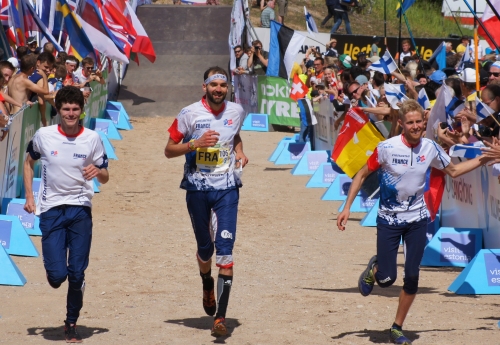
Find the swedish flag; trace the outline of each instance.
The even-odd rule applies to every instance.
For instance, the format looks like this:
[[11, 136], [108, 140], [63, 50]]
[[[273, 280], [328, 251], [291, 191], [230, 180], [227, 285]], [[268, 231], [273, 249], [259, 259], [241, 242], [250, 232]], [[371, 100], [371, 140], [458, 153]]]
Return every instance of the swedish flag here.
[[64, 22], [64, 30], [68, 34], [70, 41], [73, 55], [81, 61], [85, 57], [89, 56], [93, 57], [95, 62], [95, 52], [92, 44], [83, 29], [80, 23], [65, 0], [57, 0], [56, 9], [56, 13], [62, 15]]
[[[397, 17], [399, 18], [401, 15], [401, 13], [405, 13], [415, 2], [417, 0], [399, 0], [399, 1], [396, 8], [397, 12]], [[401, 8], [401, 4], [402, 2], [402, 6]]]

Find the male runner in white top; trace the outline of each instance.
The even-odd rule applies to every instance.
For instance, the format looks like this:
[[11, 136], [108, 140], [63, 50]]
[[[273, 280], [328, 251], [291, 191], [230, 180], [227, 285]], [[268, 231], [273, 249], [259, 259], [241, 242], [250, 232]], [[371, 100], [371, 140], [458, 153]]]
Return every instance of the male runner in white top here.
[[[100, 136], [95, 132], [79, 125], [79, 118], [84, 106], [84, 98], [82, 92], [74, 86], [67, 86], [59, 90], [55, 99], [56, 108], [61, 117], [61, 124], [40, 128], [29, 143], [24, 168], [24, 182], [26, 193], [26, 203], [24, 209], [30, 213], [40, 214], [40, 227], [42, 234], [42, 248], [44, 265], [49, 285], [56, 289], [68, 278], [67, 313], [65, 324], [65, 333], [66, 343], [82, 343], [82, 338], [76, 329], [76, 323], [83, 304], [83, 296], [85, 285], [85, 270], [88, 265], [92, 234], [91, 199], [94, 195], [92, 181], [95, 176], [100, 183], [106, 183], [109, 178], [107, 168], [108, 162]], [[32, 184], [34, 162], [41, 159], [42, 171], [42, 180], [37, 206], [33, 197]]]
[[426, 232], [428, 220], [427, 210], [423, 195], [427, 170], [431, 167], [439, 169], [454, 178], [470, 171], [488, 162], [491, 158], [482, 156], [454, 165], [442, 148], [433, 141], [422, 137], [424, 129], [424, 109], [414, 100], [408, 100], [400, 107], [398, 124], [404, 129], [402, 134], [380, 142], [365, 166], [356, 174], [349, 190], [344, 210], [338, 215], [337, 224], [339, 230], [344, 231], [350, 212], [350, 208], [364, 181], [371, 172], [378, 171], [380, 187], [380, 204], [377, 220], [377, 254], [370, 259], [368, 266], [358, 279], [358, 287], [361, 294], [366, 297], [371, 293], [375, 280], [380, 287], [390, 287], [396, 279], [397, 271], [396, 259], [401, 237], [405, 243], [405, 265], [404, 284], [400, 296], [395, 320], [390, 330], [390, 340], [397, 344], [411, 345], [411, 341], [402, 333], [402, 326], [418, 290], [419, 267], [426, 242]]

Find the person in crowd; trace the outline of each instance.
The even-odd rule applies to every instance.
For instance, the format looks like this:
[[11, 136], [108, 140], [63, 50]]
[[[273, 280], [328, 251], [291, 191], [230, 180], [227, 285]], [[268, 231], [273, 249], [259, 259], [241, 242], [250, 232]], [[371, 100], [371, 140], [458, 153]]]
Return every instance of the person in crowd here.
[[238, 46], [234, 47], [234, 51], [236, 59], [236, 67], [232, 72], [235, 74], [248, 74], [251, 72], [250, 71], [248, 67], [248, 62], [249, 56], [251, 52], [251, 48], [243, 49], [241, 45], [236, 45]]
[[79, 60], [75, 57], [71, 55], [67, 55], [65, 62], [64, 60], [67, 71], [67, 75], [64, 81], [64, 85], [71, 85], [78, 84], [79, 82], [78, 78], [74, 75], [74, 73], [79, 67]]
[[285, 16], [287, 15], [288, 7], [288, 0], [278, 0], [278, 22], [282, 24], [284, 24]]
[[399, 60], [399, 65], [400, 63], [403, 67], [406, 65], [407, 61], [403, 60], [407, 57], [410, 58], [415, 54], [415, 52], [411, 50], [411, 44], [409, 39], [404, 39], [403, 38], [401, 47], [402, 49], [401, 54], [398, 52], [395, 57], [396, 62], [397, 61]]
[[[342, 4], [340, 0], [333, 0], [334, 5], [334, 20], [335, 22], [332, 28], [330, 33], [331, 35], [335, 34], [343, 20], [345, 25], [347, 34], [352, 34], [352, 32], [348, 15], [349, 9], [346, 5]], [[352, 3], [354, 7], [354, 0]]]
[[275, 5], [274, 0], [269, 0], [266, 7], [261, 13], [261, 27], [266, 28], [270, 28], [270, 24], [271, 20], [275, 20], [275, 13], [274, 9]]
[[[13, 114], [17, 112], [20, 108], [19, 104], [23, 104], [27, 102], [32, 92], [37, 94], [44, 95], [49, 94], [48, 89], [41, 87], [34, 83], [28, 78], [35, 70], [37, 62], [37, 56], [33, 54], [23, 56], [21, 59], [20, 72], [11, 78], [8, 83], [8, 95], [14, 99], [17, 104], [14, 104], [11, 113]], [[36, 71], [41, 75], [45, 75], [45, 71], [40, 70]]]
[[342, 54], [339, 58], [339, 69], [343, 71], [346, 70], [348, 70], [352, 68], [352, 60], [350, 56], [346, 54]]
[[53, 44], [49, 42], [46, 42], [43, 47], [43, 52], [47, 52], [55, 56], [56, 50]]
[[461, 43], [457, 46], [456, 53], [461, 53], [461, 54], [465, 53], [467, 47], [470, 43], [470, 37], [465, 35], [461, 37]]
[[[203, 89], [205, 93], [201, 101], [192, 104], [182, 110], [168, 130], [170, 134], [165, 150], [165, 155], [168, 159], [185, 155], [186, 160], [181, 188], [186, 190], [187, 207], [191, 218], [198, 247], [197, 258], [203, 289], [203, 306], [207, 315], [215, 316], [212, 331], [214, 337], [225, 336], [227, 332], [225, 319], [233, 277], [233, 248], [236, 237], [236, 225], [239, 196], [239, 189], [242, 185], [238, 173], [249, 161], [243, 151], [243, 145], [239, 132], [246, 114], [240, 105], [225, 101], [228, 88], [228, 77], [226, 71], [219, 67], [210, 67], [204, 74]], [[215, 246], [216, 253], [216, 264], [219, 268], [217, 302], [214, 293], [214, 280], [211, 274], [212, 258]], [[211, 228], [212, 212], [217, 219], [217, 223]], [[210, 235], [209, 228], [213, 230], [214, 238]], [[198, 124], [206, 124], [209, 126], [198, 126]], [[213, 157], [218, 157], [214, 162]]]
[[39, 94], [34, 93], [29, 97], [30, 101], [34, 102], [38, 100], [39, 104], [39, 108], [41, 121], [43, 126], [47, 126], [46, 111], [46, 106], [45, 102], [47, 97], [51, 97], [49, 94], [49, 90], [47, 80], [50, 73], [55, 63], [55, 57], [51, 53], [47, 52], [43, 52], [37, 56], [36, 66], [36, 70], [28, 77], [28, 79], [47, 92], [42, 94], [38, 93]]
[[74, 75], [78, 81], [74, 86], [82, 88], [86, 84], [90, 82], [95, 81], [104, 86], [105, 82], [102, 73], [99, 69], [95, 70], [94, 69], [95, 62], [91, 57], [87, 57], [81, 60], [81, 67], [74, 72]]
[[18, 46], [16, 49], [16, 54], [17, 58], [19, 61], [20, 63], [21, 58], [26, 55], [30, 54], [32, 52], [27, 48], [29, 47], [23, 46]]
[[66, 52], [62, 51], [60, 52], [58, 52], [56, 58], [56, 63], [61, 64], [65, 64], [66, 60], [67, 60], [68, 54]]
[[[40, 229], [42, 233], [42, 243], [43, 261], [48, 283], [55, 290], [68, 278], [67, 311], [64, 329], [66, 342], [74, 343], [82, 342], [82, 336], [78, 333], [76, 325], [82, 307], [85, 287], [85, 271], [88, 266], [92, 235], [91, 199], [94, 193], [92, 179], [96, 178], [102, 185], [109, 180], [108, 162], [100, 136], [94, 131], [80, 126], [78, 120], [84, 106], [83, 94], [77, 87], [67, 86], [58, 91], [55, 101], [57, 110], [61, 116], [61, 124], [40, 128], [28, 144], [26, 159], [24, 163], [24, 184], [26, 191], [26, 202], [24, 208], [28, 213], [35, 213], [40, 216]], [[40, 159], [44, 173], [38, 203], [34, 199], [32, 185], [34, 173], [34, 163]]]
[[488, 84], [490, 84], [496, 81], [500, 82], [500, 61], [496, 61], [490, 66], [489, 71], [489, 79]]
[[308, 79], [306, 81], [306, 85], [307, 87], [311, 87], [310, 82], [310, 78], [314, 76], [317, 79], [323, 79], [323, 74], [324, 60], [322, 57], [318, 57], [314, 59], [313, 68], [309, 68], [307, 72]]
[[[381, 288], [387, 288], [395, 282], [397, 274], [397, 257], [402, 237], [405, 244], [405, 259], [403, 285], [399, 298], [399, 303], [394, 321], [389, 331], [389, 337], [392, 342], [398, 344], [411, 344], [411, 340], [406, 337], [403, 332], [404, 322], [418, 290], [419, 268], [426, 243], [426, 234], [428, 223], [427, 208], [423, 197], [427, 171], [429, 167], [437, 168], [454, 178], [489, 162], [491, 158], [482, 156], [457, 164], [452, 163], [450, 157], [433, 141], [422, 137], [424, 130], [424, 109], [414, 100], [407, 100], [400, 106], [398, 124], [403, 130], [402, 134], [381, 142], [368, 160], [367, 164], [355, 175], [349, 190], [344, 209], [337, 217], [337, 228], [344, 232], [350, 213], [350, 208], [363, 183], [371, 172], [378, 172], [380, 187], [380, 203], [377, 220], [377, 254], [370, 259], [366, 268], [361, 274], [358, 283], [358, 289], [363, 296], [371, 295], [375, 281]], [[420, 159], [425, 155], [425, 160]]]
[[27, 46], [30, 52], [34, 54], [38, 54], [41, 52], [41, 48], [38, 47], [38, 44], [36, 36], [32, 36], [27, 39]]
[[335, 12], [335, 0], [325, 0], [325, 2], [327, 9], [327, 14], [323, 20], [320, 24], [320, 28], [324, 28], [326, 24], [331, 18], [335, 18], [336, 17]]
[[336, 51], [337, 40], [335, 39], [331, 39], [326, 45], [326, 50], [324, 54], [322, 55], [325, 57], [338, 57], [339, 55], [337, 49]]
[[446, 57], [447, 57], [455, 55], [455, 52], [453, 51], [453, 47], [451, 42], [447, 42], [445, 43]]
[[416, 80], [420, 85], [424, 85], [427, 84], [427, 79], [425, 75], [426, 74], [419, 74], [416, 76]]
[[253, 71], [253, 74], [260, 75], [265, 75], [267, 70], [269, 53], [263, 50], [262, 46], [262, 42], [259, 40], [254, 40], [252, 43], [251, 52], [249, 56], [247, 65], [248, 69]]
[[380, 44], [381, 38], [377, 36], [373, 36], [373, 42], [372, 44], [370, 53], [370, 57], [379, 56], [380, 52], [380, 49], [378, 45]]

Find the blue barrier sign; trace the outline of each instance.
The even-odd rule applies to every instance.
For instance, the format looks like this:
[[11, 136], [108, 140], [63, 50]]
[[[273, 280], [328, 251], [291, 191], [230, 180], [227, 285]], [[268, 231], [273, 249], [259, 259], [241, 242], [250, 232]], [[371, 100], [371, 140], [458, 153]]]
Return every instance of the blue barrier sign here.
[[34, 178], [32, 183], [32, 187], [34, 199], [36, 204], [38, 203], [39, 192], [41, 184], [41, 179], [39, 178]]
[[100, 131], [108, 135], [109, 122], [101, 121], [95, 121], [94, 131]]
[[33, 229], [34, 227], [35, 220], [35, 216], [33, 213], [29, 213], [24, 210], [24, 205], [19, 203], [14, 203], [12, 202], [8, 204], [6, 215], [9, 215], [18, 217], [22, 224], [24, 228], [29, 229]]
[[10, 247], [12, 222], [0, 220], [0, 243], [7, 251]]
[[267, 115], [257, 114], [251, 114], [251, 126], [255, 128], [266, 128], [267, 130]]
[[330, 184], [334, 181], [337, 176], [338, 176], [339, 172], [335, 171], [332, 166], [331, 164], [326, 164], [324, 165], [323, 166], [323, 177], [322, 179], [323, 183]]
[[289, 143], [288, 148], [289, 153], [290, 151], [290, 160], [300, 160], [308, 148], [306, 144], [307, 143]]
[[447, 233], [441, 232], [441, 245], [440, 262], [446, 262], [468, 264], [476, 254], [476, 236], [471, 233]]
[[317, 152], [311, 151], [307, 156], [307, 160], [308, 170], [313, 171], [317, 170], [319, 168], [320, 164], [325, 163], [328, 158], [327, 157], [325, 161], [325, 153], [323, 152]]
[[484, 257], [486, 273], [487, 278], [488, 282], [488, 286], [500, 286], [500, 255], [493, 253], [484, 253]]

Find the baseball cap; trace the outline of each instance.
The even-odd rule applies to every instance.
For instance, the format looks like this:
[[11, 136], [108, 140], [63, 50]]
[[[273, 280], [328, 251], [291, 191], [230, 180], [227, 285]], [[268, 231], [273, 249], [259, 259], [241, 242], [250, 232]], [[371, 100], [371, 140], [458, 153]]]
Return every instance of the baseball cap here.
[[359, 52], [357, 55], [358, 58], [362, 56], [366, 56], [366, 52]]
[[17, 58], [13, 57], [12, 57], [7, 60], [7, 61], [11, 63], [14, 67], [15, 68], [19, 68], [19, 62]]
[[353, 67], [352, 66], [351, 64], [352, 60], [350, 56], [346, 54], [341, 54], [339, 58], [342, 63], [344, 67], [349, 68]]
[[368, 83], [368, 81], [367, 77], [363, 75], [360, 75], [355, 78], [356, 82], [357, 82], [361, 85]]
[[500, 68], [500, 61], [497, 61], [493, 63], [490, 67], [490, 68], [493, 67]]
[[369, 57], [368, 59], [371, 63], [375, 63], [379, 61], [380, 59], [380, 57], [378, 56], [371, 56], [373, 57]]
[[27, 44], [31, 44], [36, 42], [36, 37], [34, 36], [32, 36], [28, 38], [27, 43]]
[[476, 81], [476, 70], [471, 68], [466, 68], [459, 74], [459, 78], [464, 82], [471, 83], [475, 83]]
[[434, 72], [429, 76], [429, 79], [436, 83], [441, 85], [444, 79], [448, 78], [447, 77], [445, 73], [442, 71], [438, 70]]

